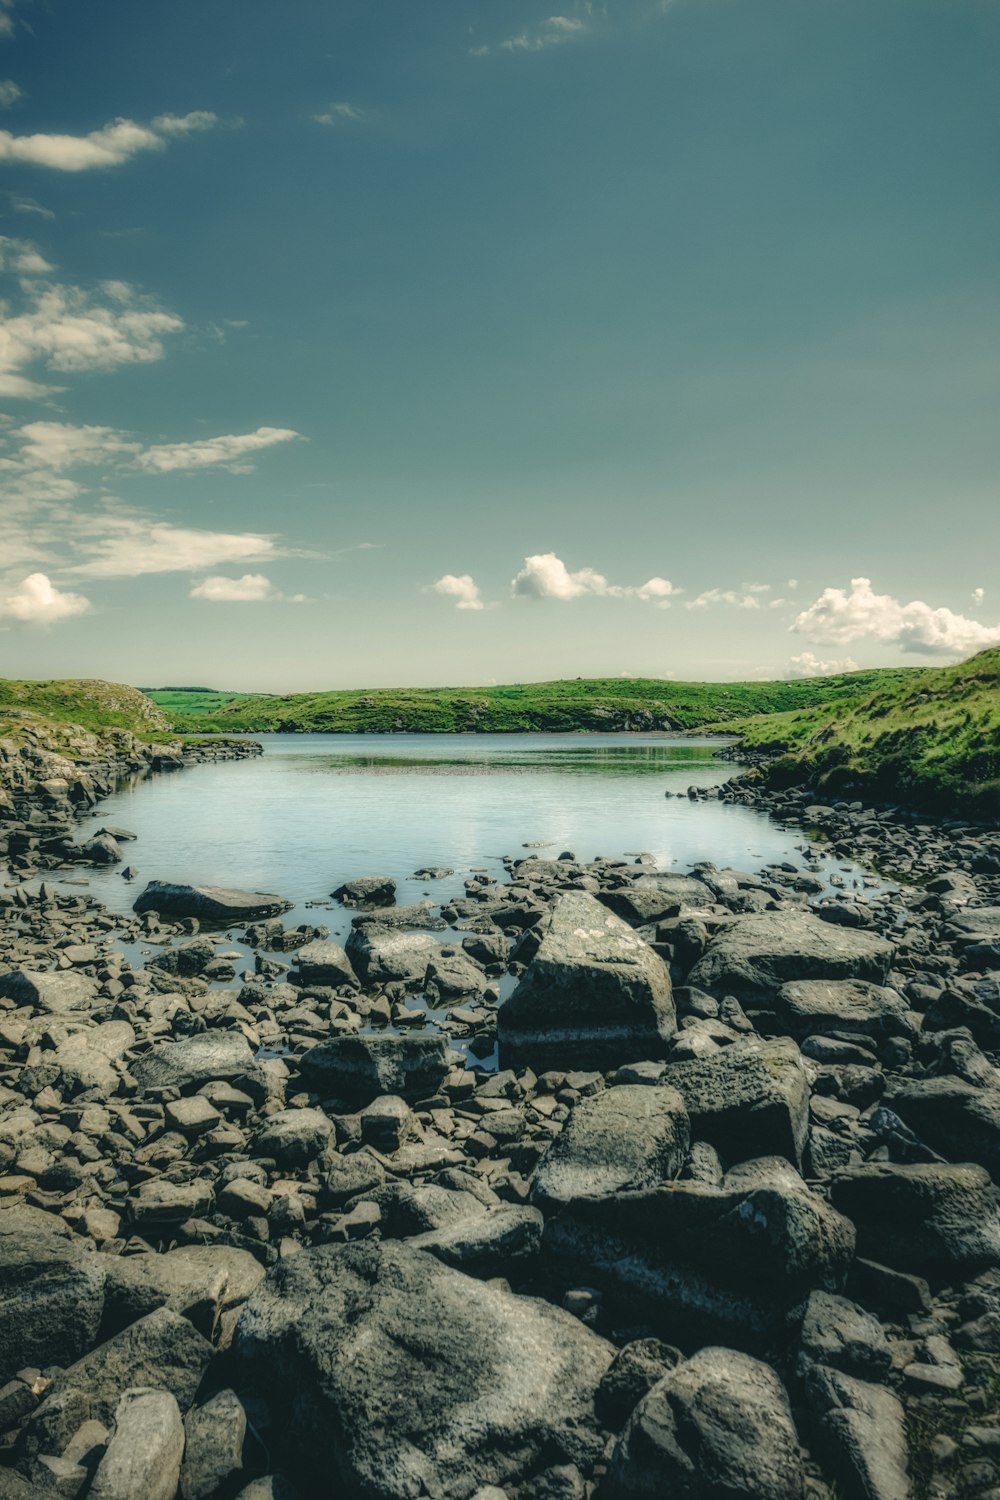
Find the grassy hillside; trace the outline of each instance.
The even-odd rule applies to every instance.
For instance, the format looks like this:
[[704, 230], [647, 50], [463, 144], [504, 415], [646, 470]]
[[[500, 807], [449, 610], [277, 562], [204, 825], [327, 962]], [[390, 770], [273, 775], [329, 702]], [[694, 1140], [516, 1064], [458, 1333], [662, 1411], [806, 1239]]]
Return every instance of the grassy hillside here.
[[197, 715], [213, 712], [233, 700], [250, 695], [198, 687], [166, 687], [157, 689], [139, 689], [145, 695], [168, 715], [178, 714]]
[[789, 783], [809, 776], [826, 795], [852, 793], [990, 817], [1000, 816], [1000, 650], [992, 648], [956, 666], [924, 670], [914, 676], [885, 674], [877, 689], [850, 703], [834, 707], [829, 703], [725, 725], [740, 734], [747, 748], [779, 755], [767, 772], [771, 781]]
[[457, 732], [586, 731], [625, 729], [693, 729], [710, 724], [719, 730], [757, 715], [845, 706], [874, 691], [884, 680], [917, 681], [922, 669], [888, 670], [792, 681], [728, 683], [686, 683], [649, 679], [586, 679], [475, 688], [348, 690], [281, 696], [233, 696], [209, 713], [195, 706], [203, 689], [185, 699], [174, 689], [168, 704], [165, 689], [155, 695], [176, 729], [199, 732]]
[[76, 727], [95, 733], [126, 729], [144, 740], [164, 740], [172, 738], [170, 725], [164, 714], [141, 691], [128, 686], [90, 679], [76, 680], [29, 681], [0, 679], [0, 737], [17, 736], [19, 728], [29, 724], [35, 727], [50, 725], [55, 735], [61, 729]]

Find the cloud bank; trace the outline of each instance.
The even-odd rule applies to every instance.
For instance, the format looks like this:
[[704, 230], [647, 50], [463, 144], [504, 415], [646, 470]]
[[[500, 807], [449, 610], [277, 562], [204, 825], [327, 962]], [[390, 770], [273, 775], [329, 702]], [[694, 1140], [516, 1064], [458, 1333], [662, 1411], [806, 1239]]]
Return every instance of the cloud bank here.
[[24, 625], [47, 625], [87, 612], [90, 608], [90, 601], [83, 596], [69, 592], [61, 592], [43, 572], [36, 572], [29, 575], [10, 593], [0, 599], [0, 619], [8, 619]]
[[522, 568], [512, 581], [511, 587], [515, 595], [537, 599], [570, 600], [588, 595], [618, 598], [634, 598], [661, 608], [669, 608], [673, 595], [679, 592], [666, 578], [654, 577], [637, 586], [612, 585], [603, 574], [589, 567], [571, 572], [557, 555], [551, 552], [526, 557]]
[[171, 138], [212, 128], [217, 122], [217, 117], [209, 111], [195, 111], [183, 116], [160, 115], [147, 127], [128, 119], [117, 119], [85, 135], [42, 133], [19, 136], [5, 130], [0, 132], [0, 160], [33, 165], [66, 172], [75, 172], [120, 166], [141, 152], [162, 150]]
[[851, 580], [850, 590], [828, 588], [795, 619], [792, 630], [815, 641], [843, 645], [865, 638], [897, 646], [901, 651], [921, 654], [966, 655], [1000, 642], [1000, 626], [988, 627], [944, 607], [935, 608], [920, 600], [903, 603], [889, 595], [876, 595], [868, 578], [858, 577]]

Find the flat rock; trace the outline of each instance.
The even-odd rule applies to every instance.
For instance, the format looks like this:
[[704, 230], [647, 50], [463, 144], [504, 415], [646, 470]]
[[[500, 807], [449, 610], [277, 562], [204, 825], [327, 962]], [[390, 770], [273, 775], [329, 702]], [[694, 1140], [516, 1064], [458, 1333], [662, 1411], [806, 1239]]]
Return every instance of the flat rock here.
[[332, 1122], [321, 1110], [310, 1108], [293, 1108], [280, 1111], [268, 1117], [257, 1130], [251, 1144], [254, 1155], [273, 1158], [279, 1166], [293, 1168], [301, 1167], [320, 1156], [334, 1143], [335, 1131]]
[[355, 927], [347, 940], [346, 953], [358, 976], [364, 984], [375, 985], [397, 980], [411, 987], [422, 986], [429, 966], [440, 957], [440, 945], [435, 938], [426, 933], [378, 925]]
[[1000, 1219], [989, 1174], [976, 1164], [960, 1165], [868, 1163], [842, 1172], [829, 1183], [831, 1200], [856, 1226], [860, 1256], [906, 1271], [948, 1281], [965, 1279], [1000, 1262]]
[[91, 1009], [95, 1003], [98, 987], [96, 981], [86, 975], [72, 971], [46, 972], [24, 969], [15, 969], [0, 976], [0, 997], [10, 999], [21, 1005], [31, 1005], [39, 1012], [53, 1014], [69, 1011]]
[[783, 1031], [795, 1037], [827, 1034], [831, 1032], [859, 1034], [877, 1039], [894, 1036], [912, 1038], [916, 1029], [906, 1002], [895, 990], [861, 980], [799, 980], [782, 985], [773, 997], [772, 1010], [776, 1021]]
[[606, 1489], [608, 1500], [659, 1500], [668, 1494], [672, 1500], [705, 1500], [709, 1497], [745, 1497], [749, 1500], [800, 1500], [804, 1492], [804, 1475], [798, 1440], [786, 1391], [774, 1370], [757, 1359], [729, 1348], [707, 1347], [673, 1369], [640, 1401], [612, 1453]]
[[665, 1056], [677, 1025], [669, 974], [663, 960], [623, 921], [587, 892], [570, 892], [559, 895], [542, 929], [541, 944], [514, 992], [498, 1009], [498, 1035], [502, 1067], [528, 1064], [538, 1072], [552, 1067], [607, 1070], [622, 1064]]
[[275, 915], [291, 909], [292, 903], [274, 894], [211, 886], [199, 886], [157, 881], [150, 881], [135, 902], [132, 910], [138, 913], [153, 911], [168, 917], [194, 917], [221, 925]]
[[452, 1225], [416, 1236], [408, 1241], [411, 1248], [425, 1250], [447, 1265], [473, 1275], [510, 1275], [512, 1269], [535, 1257], [540, 1249], [543, 1227], [543, 1216], [537, 1209], [518, 1205], [503, 1205], [498, 1208], [464, 1218]]
[[133, 1388], [125, 1391], [116, 1408], [111, 1440], [98, 1466], [89, 1494], [91, 1500], [135, 1500], [139, 1495], [145, 1500], [175, 1500], [185, 1439], [181, 1416], [176, 1399], [166, 1390]]
[[175, 1041], [162, 1041], [130, 1063], [131, 1071], [142, 1091], [176, 1087], [184, 1094], [194, 1093], [210, 1082], [221, 1081], [234, 1085], [249, 1094], [259, 1104], [267, 1098], [267, 1080], [262, 1068], [256, 1063], [246, 1038], [239, 1031], [217, 1031], [213, 1030]]
[[321, 1094], [363, 1106], [382, 1094], [398, 1095], [407, 1100], [425, 1099], [435, 1094], [449, 1072], [447, 1041], [440, 1035], [423, 1036], [346, 1036], [334, 1037], [311, 1048], [299, 1060], [299, 1067], [308, 1086]]
[[861, 979], [879, 985], [884, 984], [894, 952], [893, 946], [875, 934], [832, 925], [803, 910], [786, 910], [742, 916], [727, 926], [714, 938], [687, 978], [689, 985], [720, 994], [732, 994], [742, 1001], [757, 1002], [788, 981]]
[[560, 1135], [555, 1139], [536, 1172], [532, 1187], [532, 1201], [550, 1211], [582, 1197], [609, 1197], [626, 1190], [652, 1187], [676, 1177], [685, 1161], [690, 1143], [690, 1130], [684, 1099], [670, 1087], [627, 1084], [605, 1089], [578, 1102]]
[[401, 1244], [364, 1242], [343, 1246], [326, 1246], [296, 1254], [274, 1268], [241, 1314], [235, 1347], [287, 1408], [288, 1437], [301, 1462], [327, 1485], [365, 1494], [371, 1500], [409, 1500], [421, 1493], [462, 1500], [484, 1484], [504, 1485], [533, 1471], [544, 1453], [547, 1463], [595, 1458], [600, 1446], [593, 1410], [593, 1397], [615, 1351], [568, 1314], [544, 1302], [515, 1295], [460, 1274], [426, 1253]]
[[774, 1153], [800, 1166], [809, 1129], [809, 1083], [797, 1045], [788, 1039], [761, 1040], [753, 1038], [730, 1045], [711, 1057], [668, 1064], [663, 1082], [680, 1093], [690, 1117], [692, 1137], [712, 1144], [728, 1164]]

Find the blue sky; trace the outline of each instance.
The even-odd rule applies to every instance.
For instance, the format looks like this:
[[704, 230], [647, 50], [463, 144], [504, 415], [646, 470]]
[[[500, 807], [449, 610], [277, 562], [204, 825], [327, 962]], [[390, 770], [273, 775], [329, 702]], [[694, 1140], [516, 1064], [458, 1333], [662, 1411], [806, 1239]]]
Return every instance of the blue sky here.
[[100, 675], [138, 683], [195, 682], [240, 688], [461, 683], [615, 674], [713, 678], [800, 675], [848, 666], [953, 661], [999, 639], [997, 150], [1000, 12], [994, 0], [632, 0], [551, 8], [518, 0], [168, 0], [0, 0], [0, 675]]

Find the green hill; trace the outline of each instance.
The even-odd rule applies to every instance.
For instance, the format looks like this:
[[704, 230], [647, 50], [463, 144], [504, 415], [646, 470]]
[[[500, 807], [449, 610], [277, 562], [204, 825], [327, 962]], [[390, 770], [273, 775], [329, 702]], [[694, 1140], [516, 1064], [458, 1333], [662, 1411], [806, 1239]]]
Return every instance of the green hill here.
[[77, 727], [98, 735], [123, 730], [149, 742], [172, 739], [170, 724], [163, 712], [136, 688], [94, 679], [35, 681], [0, 679], [0, 737], [17, 737], [27, 725], [37, 729], [49, 725], [53, 737], [60, 738], [62, 731]]
[[1000, 649], [990, 649], [957, 666], [923, 670], [916, 674], [883, 674], [877, 688], [851, 703], [834, 706], [828, 703], [774, 715], [758, 716], [724, 726], [740, 734], [744, 747], [777, 755], [766, 775], [774, 785], [814, 779], [824, 796], [854, 794], [991, 818], [1000, 816]]
[[201, 704], [212, 696], [204, 690], [159, 690], [153, 695], [178, 730], [209, 732], [319, 732], [326, 733], [587, 731], [641, 729], [696, 729], [710, 724], [716, 731], [758, 715], [844, 706], [872, 693], [885, 679], [917, 682], [923, 669], [887, 669], [825, 678], [784, 681], [729, 683], [688, 683], [651, 679], [584, 679], [470, 688], [347, 690], [277, 696], [234, 696], [207, 711]]

